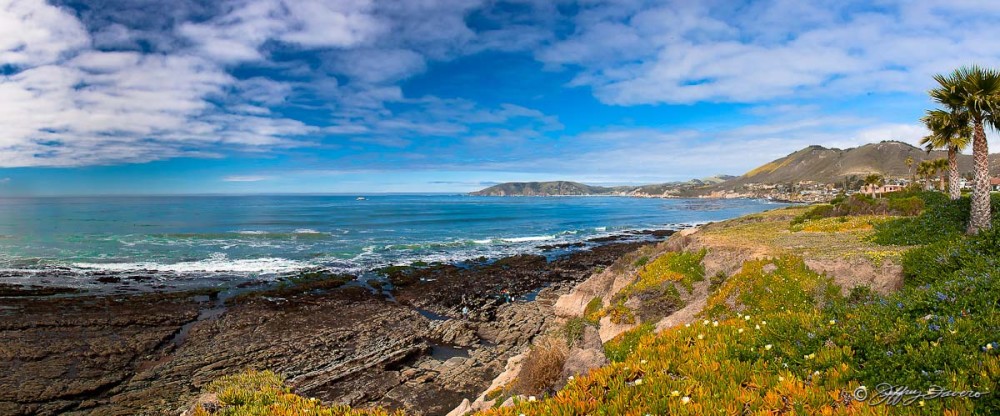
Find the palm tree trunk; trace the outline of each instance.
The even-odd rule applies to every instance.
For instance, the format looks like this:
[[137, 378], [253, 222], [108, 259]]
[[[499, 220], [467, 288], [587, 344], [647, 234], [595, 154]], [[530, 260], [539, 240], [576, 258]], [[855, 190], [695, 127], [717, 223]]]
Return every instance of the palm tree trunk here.
[[983, 125], [981, 120], [974, 120], [973, 152], [975, 171], [971, 205], [971, 216], [968, 230], [968, 234], [976, 234], [980, 231], [991, 228], [990, 195], [990, 183], [988, 153], [988, 144]]
[[960, 178], [957, 158], [958, 152], [955, 147], [949, 147], [949, 152], [948, 156], [949, 162], [949, 185], [950, 198], [953, 200], [958, 200], [961, 196], [961, 190], [959, 184]]

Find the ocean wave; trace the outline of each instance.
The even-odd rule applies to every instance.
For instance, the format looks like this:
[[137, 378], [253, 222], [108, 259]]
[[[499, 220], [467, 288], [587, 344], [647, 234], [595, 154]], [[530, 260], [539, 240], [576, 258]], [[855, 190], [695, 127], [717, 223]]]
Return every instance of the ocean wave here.
[[300, 261], [273, 257], [245, 259], [229, 259], [224, 254], [216, 253], [207, 259], [193, 261], [173, 263], [139, 262], [106, 263], [80, 262], [70, 264], [73, 268], [84, 271], [109, 271], [116, 272], [147, 271], [181, 273], [248, 273], [271, 274], [286, 274], [314, 267], [316, 265]]
[[529, 236], [523, 237], [501, 238], [497, 240], [510, 243], [533, 242], [544, 241], [548, 241], [556, 239], [556, 236], [548, 235], [544, 235], [542, 236]]

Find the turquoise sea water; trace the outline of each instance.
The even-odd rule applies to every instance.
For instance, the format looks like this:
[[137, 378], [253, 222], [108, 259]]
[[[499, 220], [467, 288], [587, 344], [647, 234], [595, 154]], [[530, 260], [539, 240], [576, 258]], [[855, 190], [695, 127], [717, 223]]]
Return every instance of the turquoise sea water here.
[[62, 198], [0, 198], [0, 281], [30, 283], [42, 279], [51, 284], [89, 284], [98, 276], [113, 274], [154, 276], [156, 281], [214, 279], [268, 278], [315, 266], [356, 273], [391, 264], [406, 264], [416, 261], [458, 261], [480, 257], [495, 258], [521, 253], [543, 252], [539, 246], [578, 242], [632, 230], [677, 228], [734, 217], [781, 206], [761, 200], [658, 199], [603, 197], [510, 198], [455, 195], [375, 195], [359, 201], [356, 196], [195, 196]]

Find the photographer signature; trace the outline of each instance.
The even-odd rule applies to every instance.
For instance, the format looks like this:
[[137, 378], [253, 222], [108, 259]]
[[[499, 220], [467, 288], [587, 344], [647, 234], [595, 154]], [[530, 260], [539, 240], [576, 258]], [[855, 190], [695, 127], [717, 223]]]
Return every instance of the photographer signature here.
[[939, 386], [932, 386], [927, 391], [922, 391], [903, 386], [897, 386], [887, 383], [880, 383], [872, 391], [864, 385], [856, 388], [852, 394], [854, 400], [862, 402], [866, 401], [873, 406], [884, 404], [895, 406], [900, 405], [907, 406], [917, 402], [922, 405], [925, 400], [948, 398], [980, 398], [989, 392], [967, 391], [952, 391]]

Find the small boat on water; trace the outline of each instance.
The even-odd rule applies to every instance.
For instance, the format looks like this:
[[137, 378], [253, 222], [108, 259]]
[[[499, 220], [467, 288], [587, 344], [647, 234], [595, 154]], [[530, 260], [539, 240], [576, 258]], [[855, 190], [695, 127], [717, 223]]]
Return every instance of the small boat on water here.
[[358, 201], [362, 201], [366, 200], [366, 198], [361, 196], [360, 196], [355, 199]]

